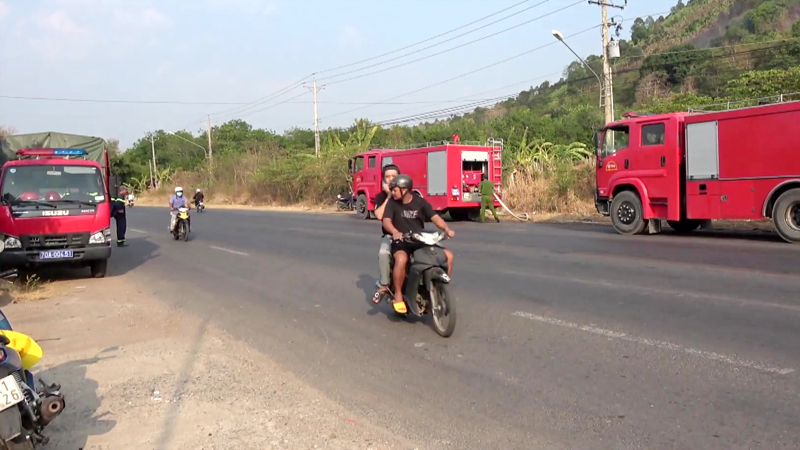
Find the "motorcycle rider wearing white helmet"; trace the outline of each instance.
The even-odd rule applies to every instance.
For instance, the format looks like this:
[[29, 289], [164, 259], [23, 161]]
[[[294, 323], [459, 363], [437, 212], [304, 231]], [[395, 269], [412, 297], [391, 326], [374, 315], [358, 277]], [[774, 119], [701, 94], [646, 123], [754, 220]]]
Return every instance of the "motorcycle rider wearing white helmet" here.
[[[183, 191], [182, 187], [175, 187], [175, 194], [170, 197], [169, 201], [170, 215], [170, 219], [169, 232], [172, 232], [176, 221], [179, 208], [184, 208], [191, 209], [189, 201], [183, 196]], [[191, 231], [191, 224], [189, 219], [189, 228]]]

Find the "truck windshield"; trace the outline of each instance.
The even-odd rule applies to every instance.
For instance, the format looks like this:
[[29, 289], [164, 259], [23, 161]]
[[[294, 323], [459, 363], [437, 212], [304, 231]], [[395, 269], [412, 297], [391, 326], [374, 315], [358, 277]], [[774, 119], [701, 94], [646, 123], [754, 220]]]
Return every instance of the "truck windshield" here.
[[36, 165], [7, 167], [4, 171], [2, 181], [2, 203], [7, 204], [13, 204], [21, 202], [64, 203], [88, 203], [95, 204], [105, 200], [104, 187], [100, 172], [95, 166], [66, 165]]
[[629, 146], [629, 128], [625, 126], [623, 127], [617, 127], [604, 130], [603, 144], [600, 150], [600, 157], [603, 158], [615, 153], [620, 150]]

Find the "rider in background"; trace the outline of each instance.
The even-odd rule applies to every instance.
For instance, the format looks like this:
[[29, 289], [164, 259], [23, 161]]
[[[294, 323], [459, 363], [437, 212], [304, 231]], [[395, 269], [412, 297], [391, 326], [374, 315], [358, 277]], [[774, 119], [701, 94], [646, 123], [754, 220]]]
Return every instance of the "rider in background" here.
[[[183, 191], [182, 187], [175, 187], [175, 194], [170, 197], [169, 201], [170, 215], [170, 219], [169, 232], [172, 232], [177, 218], [177, 214], [179, 209], [184, 207], [191, 210], [189, 202], [183, 195]], [[189, 219], [189, 228], [191, 231], [191, 224]]]
[[[430, 221], [452, 238], [455, 234], [446, 223], [433, 209], [428, 201], [412, 193], [413, 181], [408, 175], [403, 174], [397, 176], [390, 186], [392, 196], [395, 201], [389, 202], [383, 215], [383, 227], [392, 234], [393, 242], [391, 247], [395, 263], [394, 265], [393, 278], [395, 289], [393, 307], [399, 313], [404, 315], [407, 311], [403, 301], [402, 286], [405, 279], [409, 257], [416, 250], [421, 247], [421, 244], [403, 242], [405, 233], [419, 233], [424, 231], [425, 220]], [[443, 249], [447, 257], [448, 269], [448, 275], [452, 275], [453, 263], [453, 253], [447, 249]]]
[[[380, 276], [379, 285], [373, 297], [373, 303], [379, 304], [382, 294], [388, 292], [391, 279], [391, 233], [384, 227], [382, 227], [382, 234], [381, 243], [379, 251], [379, 262]], [[376, 205], [375, 214], [378, 220], [382, 221], [388, 203], [392, 201], [391, 192], [389, 186], [400, 173], [399, 169], [396, 165], [390, 164], [382, 168], [382, 190], [374, 197], [373, 202]]]
[[204, 202], [204, 195], [201, 191], [201, 189], [197, 188], [194, 197], [195, 206], [197, 207], [198, 204]]

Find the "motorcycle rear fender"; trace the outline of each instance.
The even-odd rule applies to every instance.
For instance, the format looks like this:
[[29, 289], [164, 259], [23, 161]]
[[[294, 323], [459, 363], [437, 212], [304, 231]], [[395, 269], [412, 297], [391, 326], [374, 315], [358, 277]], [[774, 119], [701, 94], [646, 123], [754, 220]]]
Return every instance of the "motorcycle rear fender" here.
[[19, 436], [23, 433], [21, 414], [18, 405], [12, 407], [0, 412], [0, 440], [7, 442]]

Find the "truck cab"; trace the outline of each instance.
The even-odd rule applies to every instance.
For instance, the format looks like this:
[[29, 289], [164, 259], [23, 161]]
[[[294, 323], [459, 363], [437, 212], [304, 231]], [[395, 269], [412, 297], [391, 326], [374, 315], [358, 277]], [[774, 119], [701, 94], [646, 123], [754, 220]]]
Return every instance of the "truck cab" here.
[[0, 174], [0, 265], [3, 269], [15, 268], [23, 269], [45, 265], [62, 264], [77, 266], [90, 266], [93, 277], [105, 276], [107, 261], [111, 254], [110, 241], [110, 202], [107, 182], [101, 165], [95, 161], [73, 158], [86, 156], [88, 151], [80, 149], [22, 149], [17, 152], [19, 159], [6, 162]]
[[682, 204], [680, 173], [683, 161], [682, 154], [682, 138], [683, 114], [679, 113], [652, 115], [642, 115], [629, 113], [621, 120], [607, 124], [596, 136], [596, 181], [595, 204], [599, 213], [609, 216], [619, 232], [635, 234], [641, 232], [651, 219], [680, 220]]

